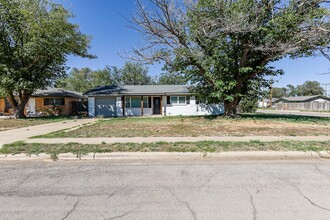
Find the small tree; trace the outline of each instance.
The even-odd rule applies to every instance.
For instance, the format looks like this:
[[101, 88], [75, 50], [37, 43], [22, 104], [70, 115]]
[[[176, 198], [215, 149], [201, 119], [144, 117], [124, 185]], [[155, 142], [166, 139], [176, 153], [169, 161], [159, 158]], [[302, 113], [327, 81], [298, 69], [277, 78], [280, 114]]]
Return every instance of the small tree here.
[[268, 65], [286, 56], [295, 57], [312, 55], [312, 53], [329, 45], [329, 33], [323, 29], [329, 26], [329, 11], [326, 5], [329, 1], [321, 0], [301, 0], [297, 1], [269, 0], [195, 0], [178, 1], [170, 0], [149, 0], [151, 7], [146, 7], [138, 0], [138, 10], [137, 15], [133, 17], [133, 28], [141, 32], [147, 39], [145, 47], [134, 50], [137, 59], [141, 59], [148, 62], [155, 62], [164, 61], [169, 72], [182, 72], [196, 86], [195, 92], [215, 102], [223, 101], [225, 105], [225, 114], [231, 116], [237, 116], [237, 106], [241, 99], [247, 95], [251, 84], [268, 76], [283, 73]]
[[0, 89], [2, 94], [7, 97], [15, 112], [16, 118], [24, 118], [24, 108], [32, 93], [38, 89], [42, 89], [53, 84], [55, 80], [63, 76], [66, 70], [66, 66], [67, 56], [71, 54], [82, 57], [93, 58], [87, 51], [90, 44], [90, 38], [79, 31], [78, 25], [73, 24], [69, 21], [73, 16], [71, 12], [64, 8], [61, 4], [55, 3], [50, 0], [0, 0]]

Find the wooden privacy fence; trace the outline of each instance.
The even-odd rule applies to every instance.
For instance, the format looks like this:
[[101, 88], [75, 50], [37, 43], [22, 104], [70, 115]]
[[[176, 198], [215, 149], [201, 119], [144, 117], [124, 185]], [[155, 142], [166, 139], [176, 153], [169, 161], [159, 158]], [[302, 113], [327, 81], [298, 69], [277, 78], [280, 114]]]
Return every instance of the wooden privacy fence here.
[[289, 103], [276, 103], [276, 105], [275, 109], [278, 110], [302, 110], [319, 111], [330, 111], [330, 102], [322, 102], [324, 103], [316, 102], [293, 102]]

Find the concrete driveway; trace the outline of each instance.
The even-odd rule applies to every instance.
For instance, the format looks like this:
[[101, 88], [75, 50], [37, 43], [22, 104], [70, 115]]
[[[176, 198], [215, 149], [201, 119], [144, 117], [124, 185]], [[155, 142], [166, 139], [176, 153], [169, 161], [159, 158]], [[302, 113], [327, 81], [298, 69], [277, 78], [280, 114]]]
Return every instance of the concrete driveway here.
[[29, 162], [23, 161], [5, 162], [0, 160], [0, 215], [2, 220], [24, 219], [29, 220], [75, 219], [80, 220], [88, 219], [99, 220], [107, 219], [176, 220], [200, 219], [204, 220], [225, 219], [297, 220], [323, 220], [330, 219], [330, 161], [314, 160], [249, 161], [189, 160], [161, 160], [123, 160], [109, 161]]
[[39, 125], [16, 129], [11, 130], [3, 131], [0, 132], [0, 148], [5, 144], [12, 143], [18, 141], [24, 141], [31, 137], [39, 135], [41, 135], [65, 129], [69, 129], [78, 126], [80, 126], [87, 123], [91, 123], [95, 121], [97, 119], [78, 119], [74, 120], [69, 120], [53, 123]]

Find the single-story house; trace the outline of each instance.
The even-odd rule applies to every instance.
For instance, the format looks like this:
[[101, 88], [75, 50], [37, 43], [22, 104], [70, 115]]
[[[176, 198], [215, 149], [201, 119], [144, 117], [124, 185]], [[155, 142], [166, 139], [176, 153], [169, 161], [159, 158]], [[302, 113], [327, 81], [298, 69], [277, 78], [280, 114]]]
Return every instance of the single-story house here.
[[325, 96], [319, 95], [316, 95], [312, 96], [306, 96], [288, 97], [282, 98], [277, 101], [276, 106], [276, 110], [301, 110], [322, 111], [329, 111], [330, 109], [330, 98]]
[[189, 86], [181, 85], [126, 85], [122, 86], [108, 86], [98, 87], [83, 94], [88, 96], [88, 113], [90, 117], [94, 117], [98, 116], [109, 117], [137, 116], [152, 115], [174, 116], [183, 115], [216, 115], [224, 113], [224, 107], [222, 103], [216, 104], [206, 104], [205, 101], [197, 100], [193, 94], [189, 92]]
[[261, 108], [263, 108], [261, 107], [267, 108], [271, 107], [272, 104], [272, 107], [275, 107], [275, 105], [278, 101], [280, 99], [276, 98], [272, 98], [272, 100], [268, 99], [260, 100], [258, 102], [258, 107]]
[[330, 102], [330, 98], [325, 96], [319, 95], [314, 95], [312, 96], [301, 96], [285, 97], [278, 100], [278, 103], [284, 103], [301, 102]]
[[[74, 115], [82, 111], [87, 111], [87, 97], [81, 93], [67, 90], [58, 88], [48, 88], [45, 90], [38, 90], [34, 93], [32, 95], [26, 105], [25, 112], [26, 115], [31, 117], [35, 116], [54, 115], [58, 115], [65, 116]], [[8, 100], [4, 98], [0, 98], [0, 115], [12, 115], [13, 111], [12, 107], [8, 101]]]

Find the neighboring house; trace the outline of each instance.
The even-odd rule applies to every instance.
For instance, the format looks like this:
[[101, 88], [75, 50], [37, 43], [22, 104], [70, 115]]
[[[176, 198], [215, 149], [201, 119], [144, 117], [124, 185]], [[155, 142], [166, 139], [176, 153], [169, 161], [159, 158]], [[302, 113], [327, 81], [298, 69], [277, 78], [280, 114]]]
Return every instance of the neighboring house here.
[[85, 93], [88, 97], [88, 112], [90, 117], [94, 117], [98, 116], [109, 117], [135, 116], [152, 115], [174, 116], [181, 115], [214, 115], [223, 114], [224, 110], [223, 104], [206, 104], [199, 101], [189, 91], [189, 87], [181, 85], [127, 85], [125, 86], [106, 86], [93, 89]]
[[325, 96], [319, 95], [315, 95], [313, 96], [306, 96], [288, 97], [279, 99], [277, 104], [276, 105], [276, 109], [279, 110], [309, 110], [316, 111], [314, 110], [321, 111], [329, 111], [330, 109], [330, 98]]
[[[29, 116], [59, 115], [64, 116], [74, 115], [80, 113], [78, 112], [87, 111], [87, 97], [81, 93], [70, 91], [63, 89], [53, 88], [49, 88], [45, 90], [38, 90], [34, 93], [33, 93], [28, 102], [25, 109], [25, 115]], [[0, 98], [0, 115], [13, 115], [13, 110], [11, 106], [7, 100], [3, 98]]]
[[312, 96], [304, 96], [288, 97], [282, 98], [278, 100], [278, 103], [284, 103], [301, 102], [330, 102], [330, 98], [325, 96], [319, 95], [316, 95]]
[[271, 99], [273, 100], [268, 99], [260, 100], [258, 102], [258, 107], [260, 108], [264, 107], [265, 108], [270, 108], [272, 104], [272, 107], [275, 107], [275, 105], [278, 101], [280, 99], [276, 98]]

